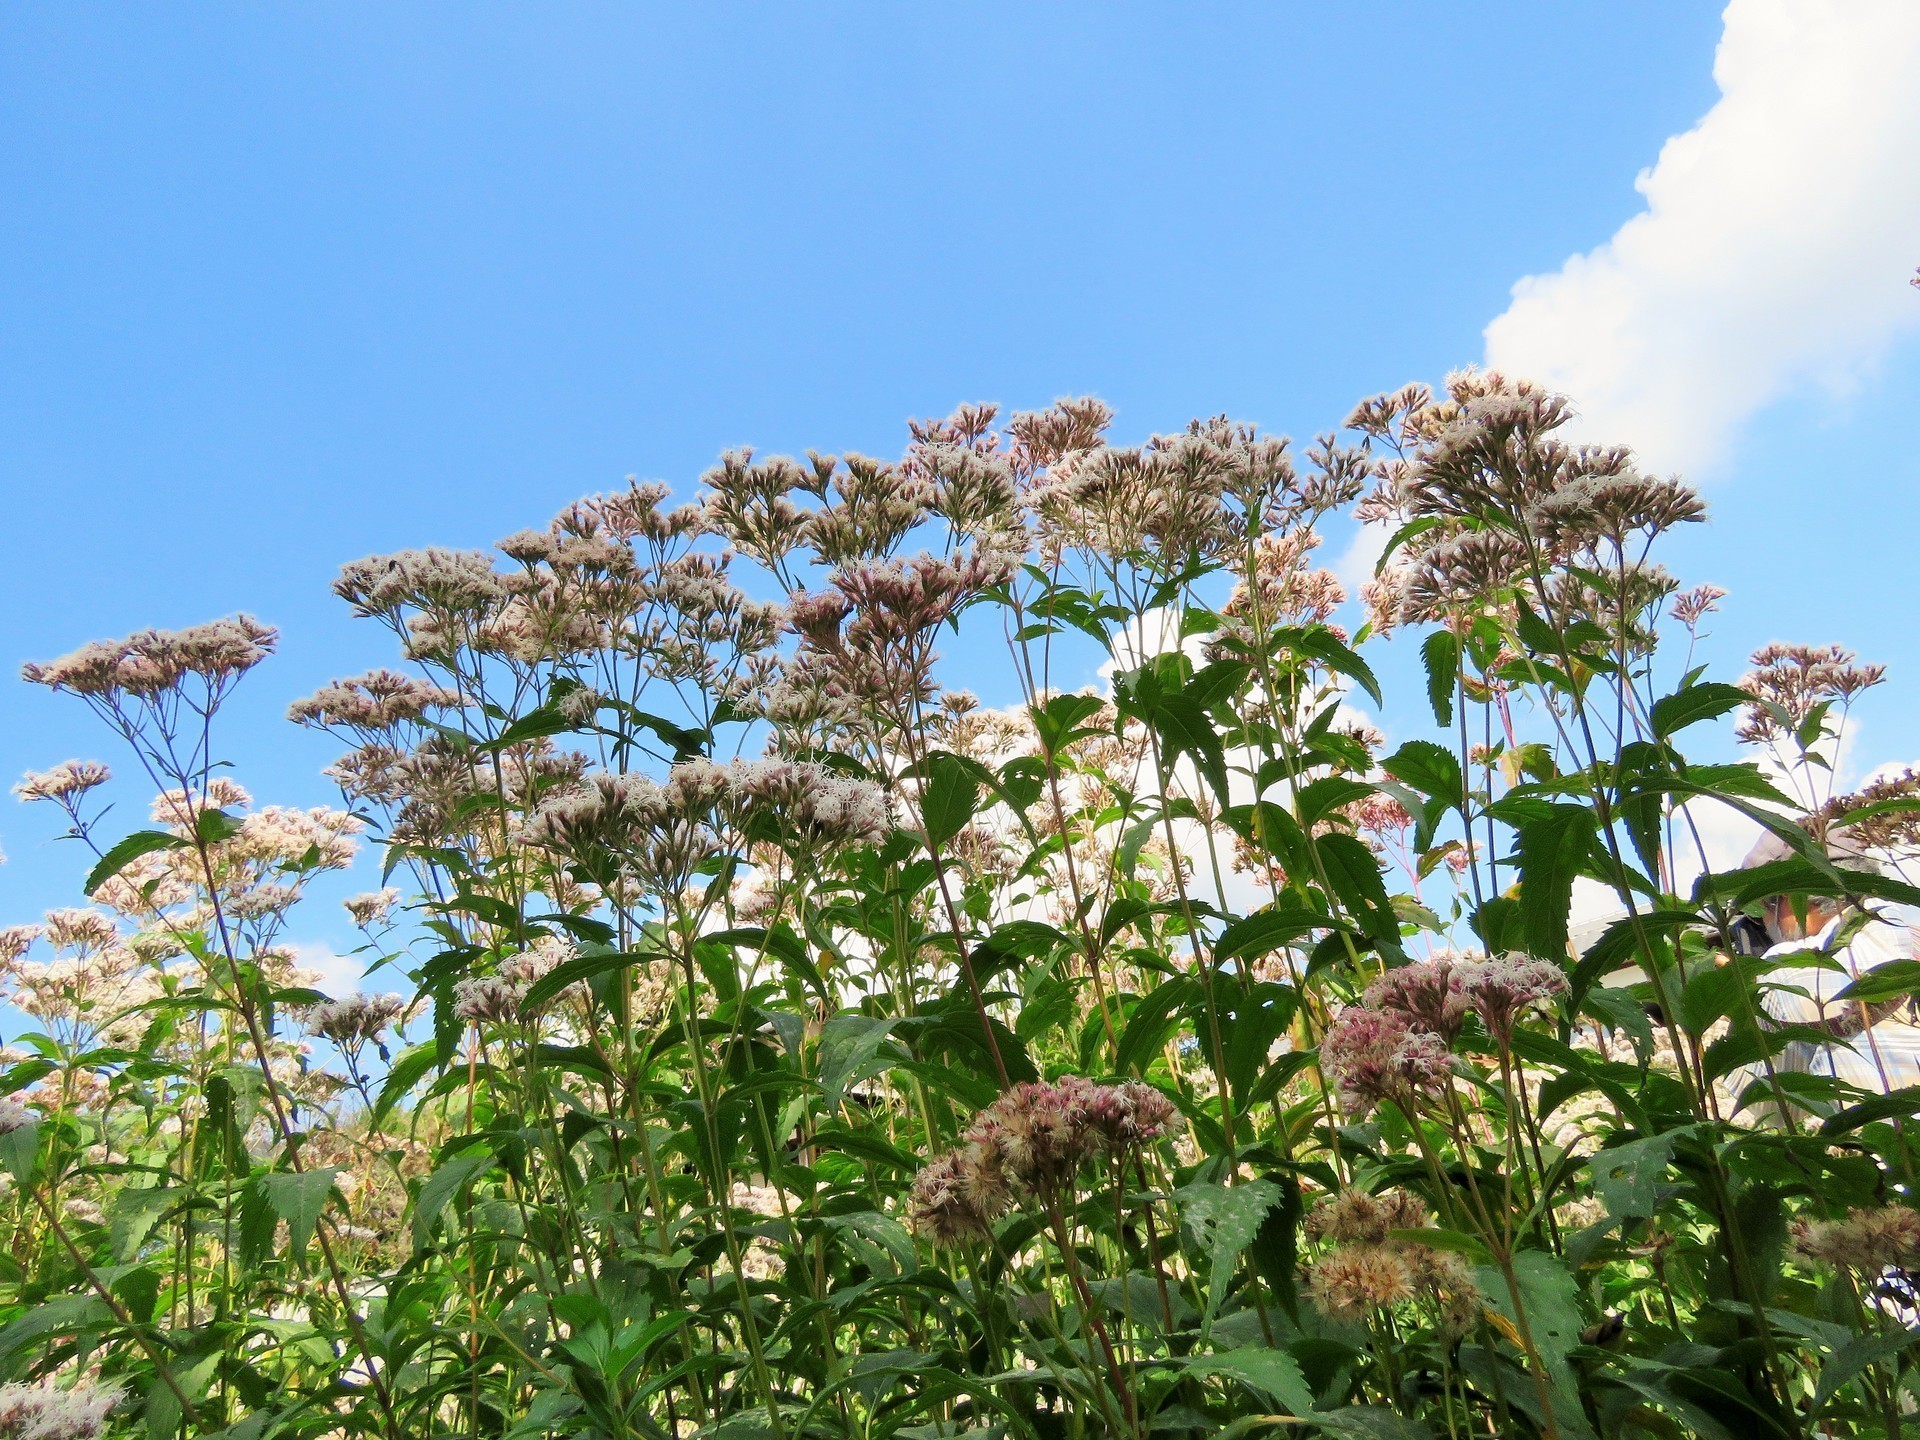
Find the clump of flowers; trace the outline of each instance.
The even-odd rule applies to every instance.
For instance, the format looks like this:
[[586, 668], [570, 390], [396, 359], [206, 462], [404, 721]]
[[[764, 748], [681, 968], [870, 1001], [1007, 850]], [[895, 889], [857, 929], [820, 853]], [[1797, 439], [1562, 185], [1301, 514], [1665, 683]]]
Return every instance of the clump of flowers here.
[[0, 1440], [92, 1440], [103, 1433], [107, 1416], [122, 1397], [118, 1388], [78, 1384], [66, 1389], [49, 1380], [36, 1383], [9, 1383], [0, 1387]]
[[526, 997], [536, 983], [564, 962], [574, 957], [573, 943], [561, 936], [543, 936], [527, 949], [507, 957], [492, 975], [466, 977], [454, 987], [454, 1013], [470, 1024], [502, 1024], [534, 1018], [527, 1012]]
[[1319, 1202], [1307, 1218], [1305, 1227], [1308, 1236], [1338, 1244], [1362, 1243], [1376, 1245], [1385, 1243], [1392, 1231], [1419, 1228], [1430, 1223], [1430, 1211], [1422, 1199], [1408, 1191], [1391, 1191], [1376, 1195], [1353, 1189], [1346, 1189]]
[[1843, 1220], [1825, 1222], [1800, 1219], [1792, 1226], [1792, 1240], [1795, 1250], [1807, 1259], [1865, 1274], [1876, 1274], [1889, 1268], [1920, 1269], [1920, 1212], [1901, 1204], [1875, 1208], [1853, 1208]]
[[24, 801], [52, 801], [68, 808], [87, 792], [107, 782], [112, 777], [108, 765], [96, 761], [68, 760], [44, 772], [28, 772], [12, 789]]
[[1510, 1045], [1516, 1023], [1526, 1012], [1547, 1005], [1568, 991], [1569, 983], [1563, 970], [1549, 962], [1510, 954], [1467, 966], [1461, 982], [1466, 997], [1492, 1036], [1504, 1046]]
[[1323, 1199], [1309, 1215], [1304, 1229], [1309, 1237], [1333, 1242], [1334, 1247], [1311, 1265], [1306, 1288], [1315, 1306], [1332, 1318], [1351, 1322], [1417, 1298], [1430, 1303], [1443, 1333], [1460, 1334], [1478, 1318], [1482, 1295], [1472, 1269], [1459, 1255], [1419, 1243], [1405, 1233], [1429, 1227], [1432, 1218], [1424, 1200], [1406, 1191], [1391, 1191], [1376, 1195], [1349, 1189]]
[[302, 1023], [309, 1032], [346, 1048], [378, 1042], [404, 1011], [406, 1003], [403, 997], [393, 994], [372, 995], [356, 994], [339, 999], [325, 1001], [307, 1008], [301, 1016]]
[[974, 1118], [956, 1149], [934, 1159], [918, 1173], [909, 1200], [909, 1218], [915, 1229], [944, 1246], [982, 1237], [1019, 1196], [1052, 1199], [1071, 1183], [1082, 1165], [1099, 1154], [1127, 1154], [1176, 1132], [1180, 1120], [1174, 1104], [1154, 1087], [1135, 1079], [1107, 1086], [1068, 1074], [1054, 1082], [1019, 1082]]
[[1464, 982], [1473, 965], [1445, 950], [1428, 959], [1386, 971], [1367, 988], [1362, 1003], [1369, 1007], [1398, 1013], [1414, 1030], [1432, 1033], [1449, 1045], [1457, 1038], [1470, 1007]]
[[1320, 1067], [1341, 1093], [1348, 1106], [1357, 1114], [1366, 1114], [1384, 1100], [1408, 1105], [1418, 1096], [1434, 1094], [1443, 1089], [1453, 1069], [1445, 1040], [1431, 1031], [1416, 1029], [1403, 1013], [1363, 1003], [1345, 1007], [1326, 1030], [1320, 1046]]

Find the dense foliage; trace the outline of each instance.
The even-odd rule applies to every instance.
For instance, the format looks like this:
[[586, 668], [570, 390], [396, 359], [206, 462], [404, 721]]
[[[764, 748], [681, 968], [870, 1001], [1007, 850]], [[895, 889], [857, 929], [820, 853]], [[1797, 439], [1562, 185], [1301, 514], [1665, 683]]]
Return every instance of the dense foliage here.
[[[1920, 1261], [1908, 1092], [1775, 1063], [1830, 1036], [1767, 1021], [1762, 1001], [1807, 973], [1752, 957], [1737, 927], [1774, 895], [1804, 907], [1920, 900], [1888, 870], [1834, 863], [1836, 835], [1878, 854], [1910, 838], [1905, 781], [1853, 797], [1801, 792], [1873, 671], [1838, 651], [1774, 646], [1739, 687], [1690, 668], [1715, 590], [1679, 591], [1649, 550], [1703, 507], [1681, 483], [1641, 475], [1625, 451], [1563, 444], [1564, 401], [1497, 375], [1372, 400], [1307, 453], [1219, 419], [1126, 449], [1090, 400], [1000, 420], [984, 407], [916, 427], [903, 459], [726, 457], [681, 509], [651, 485], [589, 500], [485, 553], [422, 550], [353, 563], [335, 589], [397, 638], [405, 666], [327, 685], [290, 717], [341, 737], [341, 810], [257, 806], [222, 763], [221, 705], [276, 637], [246, 617], [89, 646], [26, 675], [89, 706], [157, 791], [149, 829], [100, 834], [105, 766], [76, 760], [22, 783], [93, 850], [88, 901], [0, 937], [7, 998], [35, 1027], [9, 1050], [0, 1103], [0, 1436], [747, 1436], [1194, 1436], [1268, 1429], [1347, 1436], [1897, 1435], [1915, 1396], [1904, 1266]], [[308, 882], [377, 840], [391, 887], [348, 902], [380, 994], [323, 996], [289, 944]], [[1326, 517], [1353, 513], [1393, 534], [1354, 634], [1332, 623], [1347, 597], [1312, 557]], [[1360, 707], [1382, 703], [1371, 658], [1418, 653], [1435, 729], [1390, 751]], [[1693, 801], [1735, 808], [1778, 838], [1759, 869], [1709, 868]], [[997, 710], [948, 685], [935, 645], [953, 630], [1009, 697]], [[1737, 716], [1754, 761], [1690, 762], [1681, 746]], [[1884, 1005], [1920, 982], [1911, 961], [1877, 970], [1852, 998]]]

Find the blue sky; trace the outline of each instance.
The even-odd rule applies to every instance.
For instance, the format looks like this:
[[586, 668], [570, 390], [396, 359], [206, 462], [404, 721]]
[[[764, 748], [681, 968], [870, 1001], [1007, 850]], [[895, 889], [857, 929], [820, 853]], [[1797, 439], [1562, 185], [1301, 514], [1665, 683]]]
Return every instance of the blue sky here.
[[[320, 804], [332, 746], [279, 720], [285, 704], [335, 676], [389, 659], [378, 636], [326, 592], [336, 566], [363, 554], [427, 543], [481, 545], [637, 473], [689, 492], [722, 447], [898, 449], [907, 417], [992, 398], [1017, 408], [1097, 392], [1136, 436], [1222, 410], [1309, 437], [1362, 396], [1487, 356], [1491, 325], [1525, 276], [1544, 277], [1493, 334], [1494, 355], [1588, 389], [1611, 418], [1707, 487], [1717, 519], [1670, 558], [1733, 592], [1712, 649], [1726, 666], [1767, 638], [1838, 640], [1891, 664], [1892, 680], [1867, 708], [1860, 762], [1912, 757], [1920, 637], [1906, 618], [1920, 470], [1903, 418], [1920, 381], [1920, 115], [1876, 67], [1913, 56], [1912, 11], [1864, 0], [1831, 34], [1799, 37], [1777, 4], [504, 6], [84, 5], [0, 9], [0, 487], [11, 524], [0, 572], [0, 662], [50, 657], [91, 638], [248, 610], [284, 628], [283, 654], [255, 673], [232, 712], [228, 749], [261, 799]], [[78, 755], [119, 759], [73, 701], [0, 680], [0, 774]], [[81, 857], [49, 844], [50, 818], [10, 806], [0, 823], [0, 921], [68, 901]], [[1706, 116], [1700, 143], [1637, 178]]]

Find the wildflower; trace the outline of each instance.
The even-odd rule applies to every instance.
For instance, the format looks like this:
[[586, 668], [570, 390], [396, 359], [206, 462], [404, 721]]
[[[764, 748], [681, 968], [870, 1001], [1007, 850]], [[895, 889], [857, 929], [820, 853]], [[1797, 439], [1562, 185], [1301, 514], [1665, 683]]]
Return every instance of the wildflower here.
[[390, 919], [401, 899], [400, 892], [391, 886], [378, 891], [359, 894], [348, 898], [342, 903], [357, 927], [366, 928], [386, 923]]
[[290, 706], [286, 717], [294, 723], [320, 727], [338, 726], [363, 731], [385, 730], [404, 722], [418, 720], [432, 710], [458, 707], [464, 702], [459, 693], [416, 677], [382, 669], [357, 677], [335, 681]]
[[394, 616], [404, 605], [448, 615], [475, 614], [496, 607], [507, 598], [506, 588], [484, 551], [454, 551], [435, 547], [364, 558], [344, 566], [332, 587], [335, 593], [352, 604], [357, 614]]
[[966, 1141], [996, 1155], [1015, 1187], [1033, 1193], [1049, 1194], [1076, 1174], [1081, 1164], [1095, 1151], [1097, 1141], [1089, 1132], [1086, 1107], [1094, 1087], [1082, 1078], [1070, 1076], [1055, 1084], [1021, 1081], [976, 1116], [966, 1133]]
[[393, 994], [373, 995], [355, 994], [336, 1000], [330, 1000], [308, 1007], [301, 1016], [301, 1022], [308, 1031], [345, 1048], [377, 1041], [406, 1008], [403, 997]]
[[1392, 1231], [1422, 1228], [1430, 1222], [1430, 1213], [1424, 1201], [1409, 1192], [1392, 1191], [1376, 1196], [1352, 1188], [1322, 1199], [1307, 1218], [1306, 1229], [1309, 1236], [1341, 1244], [1359, 1243], [1384, 1244]]
[[1433, 1032], [1415, 1030], [1404, 1015], [1362, 1004], [1346, 1007], [1327, 1029], [1320, 1048], [1320, 1066], [1355, 1110], [1363, 1114], [1382, 1100], [1391, 1099], [1404, 1104], [1415, 1096], [1439, 1091], [1452, 1071], [1445, 1043]]
[[0, 1135], [10, 1134], [35, 1122], [38, 1117], [32, 1112], [11, 1099], [0, 1097]]
[[533, 1018], [525, 1009], [525, 997], [537, 982], [576, 954], [571, 942], [561, 937], [543, 936], [531, 947], [506, 958], [492, 976], [468, 977], [454, 987], [454, 1011], [458, 1017], [471, 1023], [505, 1023]]
[[1417, 1290], [1433, 1303], [1441, 1331], [1450, 1338], [1463, 1334], [1479, 1321], [1484, 1305], [1484, 1297], [1472, 1266], [1459, 1254], [1414, 1242], [1403, 1245], [1399, 1253]]
[[44, 927], [37, 925], [15, 925], [0, 928], [0, 968], [8, 965], [24, 956], [44, 933]]
[[1431, 1032], [1449, 1046], [1457, 1037], [1468, 1012], [1468, 1002], [1463, 986], [1465, 966], [1449, 951], [1441, 951], [1430, 958], [1386, 971], [1366, 989], [1363, 1004], [1398, 1014], [1415, 1030]]
[[88, 791], [107, 782], [112, 776], [106, 764], [95, 761], [68, 760], [44, 772], [29, 772], [12, 789], [24, 801], [51, 800], [68, 806]]
[[954, 1246], [991, 1237], [993, 1220], [1006, 1210], [1010, 1196], [995, 1159], [974, 1145], [965, 1145], [932, 1160], [917, 1173], [909, 1194], [908, 1213], [912, 1228], [939, 1246]]
[[1670, 611], [1674, 619], [1690, 630], [1696, 629], [1705, 616], [1718, 611], [1720, 600], [1725, 598], [1728, 592], [1713, 584], [1701, 584], [1683, 592], [1674, 599]]
[[64, 1390], [49, 1379], [36, 1383], [11, 1382], [0, 1386], [0, 1440], [90, 1440], [104, 1433], [106, 1418], [123, 1396], [118, 1388], [76, 1384]]
[[761, 816], [777, 825], [784, 843], [798, 843], [807, 848], [880, 843], [892, 830], [891, 807], [885, 791], [871, 782], [840, 775], [815, 763], [770, 759], [736, 767], [730, 776], [733, 801], [747, 816]]
[[1750, 658], [1751, 669], [1737, 684], [1756, 698], [1736, 728], [1736, 737], [1745, 742], [1764, 744], [1795, 736], [1822, 704], [1851, 701], [1861, 692], [1884, 681], [1884, 665], [1858, 663], [1855, 653], [1836, 645], [1822, 647], [1774, 642], [1754, 652]]
[[43, 935], [54, 949], [91, 953], [113, 947], [120, 939], [118, 928], [110, 916], [99, 910], [84, 908], [64, 908], [46, 912]]
[[1821, 1222], [1801, 1218], [1793, 1223], [1792, 1240], [1795, 1250], [1808, 1259], [1872, 1275], [1889, 1268], [1920, 1269], [1920, 1212], [1901, 1204], [1871, 1209], [1851, 1208], [1843, 1221]]
[[1142, 1081], [1128, 1080], [1118, 1085], [1094, 1087], [1084, 1106], [1084, 1122], [1103, 1148], [1118, 1153], [1148, 1144], [1172, 1134], [1182, 1126], [1177, 1106], [1160, 1091]]
[[1515, 1023], [1527, 1010], [1546, 1005], [1567, 991], [1570, 985], [1564, 972], [1550, 962], [1510, 955], [1465, 966], [1462, 981], [1466, 996], [1490, 1033], [1503, 1044], [1510, 1043]]
[[189, 675], [197, 676], [216, 692], [269, 656], [277, 646], [277, 632], [244, 614], [175, 631], [144, 630], [122, 640], [94, 642], [54, 661], [23, 665], [23, 679], [112, 704], [124, 694], [147, 700], [173, 688]]
[[1315, 1306], [1330, 1317], [1347, 1321], [1360, 1321], [1373, 1312], [1414, 1298], [1413, 1273], [1400, 1252], [1383, 1246], [1359, 1244], [1336, 1249], [1312, 1264], [1306, 1287]]

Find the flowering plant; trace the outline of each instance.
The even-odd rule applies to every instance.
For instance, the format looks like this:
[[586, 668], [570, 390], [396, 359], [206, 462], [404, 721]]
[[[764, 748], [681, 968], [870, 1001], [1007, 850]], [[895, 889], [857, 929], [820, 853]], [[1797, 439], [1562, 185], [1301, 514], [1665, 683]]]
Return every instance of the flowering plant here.
[[[296, 701], [289, 719], [338, 738], [340, 809], [260, 806], [221, 766], [220, 709], [278, 638], [249, 617], [93, 644], [25, 675], [90, 707], [157, 795], [148, 829], [103, 834], [106, 765], [70, 760], [16, 787], [92, 852], [84, 905], [0, 933], [0, 984], [28, 1027], [8, 1049], [0, 1106], [0, 1437], [169, 1436], [1176, 1437], [1281, 1429], [1341, 1436], [1898, 1435], [1913, 1398], [1914, 1090], [1792, 1059], [1873, 1036], [1920, 971], [1889, 964], [1843, 991], [1853, 1029], [1777, 1018], [1823, 952], [1769, 960], [1740, 939], [1769, 906], [1832, 911], [1831, 951], [1902, 903], [1918, 781], [1800, 791], [1879, 672], [1836, 650], [1770, 646], [1739, 686], [1703, 678], [1691, 650], [1722, 592], [1680, 588], [1651, 557], [1663, 533], [1704, 516], [1692, 490], [1639, 473], [1627, 451], [1565, 442], [1566, 401], [1497, 374], [1372, 399], [1308, 451], [1219, 418], [1125, 447], [1090, 399], [1006, 419], [982, 405], [915, 426], [901, 458], [724, 456], [691, 504], [637, 483], [479, 551], [417, 550], [345, 566], [335, 592], [392, 636], [397, 660]], [[385, 887], [346, 902], [369, 968], [402, 993], [323, 994], [295, 946], [314, 880], [379, 846]], [[1351, 632], [1340, 582], [1313, 562], [1327, 520], [1351, 514], [1392, 534]], [[1376, 664], [1417, 653], [1435, 729], [1391, 748], [1363, 706], [1385, 706]], [[1697, 831], [1702, 805], [1730, 806], [1776, 839], [1758, 869], [1715, 866]], [[1003, 708], [953, 688], [941, 644], [1005, 642]], [[1733, 712], [1764, 762], [1699, 763], [1680, 746]]]

